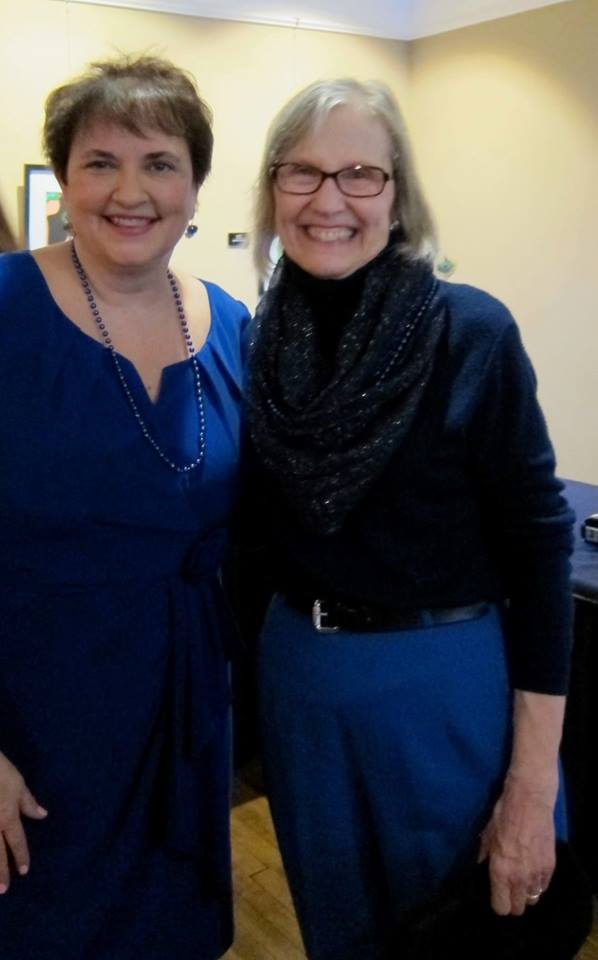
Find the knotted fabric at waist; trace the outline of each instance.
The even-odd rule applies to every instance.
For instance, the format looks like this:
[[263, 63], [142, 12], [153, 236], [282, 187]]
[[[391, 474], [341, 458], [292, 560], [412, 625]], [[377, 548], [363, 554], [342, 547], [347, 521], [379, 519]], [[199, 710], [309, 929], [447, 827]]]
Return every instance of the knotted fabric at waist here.
[[224, 801], [207, 800], [206, 767], [213, 770], [215, 761], [210, 745], [227, 722], [230, 700], [227, 657], [234, 627], [218, 574], [227, 542], [226, 529], [218, 528], [191, 539], [148, 537], [144, 546], [133, 531], [129, 542], [120, 530], [118, 538], [97, 536], [91, 545], [67, 538], [29, 543], [4, 541], [0, 548], [0, 593], [5, 589], [7, 598], [20, 593], [49, 596], [49, 616], [54, 595], [57, 603], [68, 603], [70, 594], [114, 588], [131, 592], [132, 602], [150, 604], [158, 596], [161, 611], [167, 603], [168, 623], [168, 660], [164, 702], [165, 754], [160, 783], [155, 784], [166, 846], [180, 856], [204, 859], [211, 835], [218, 830]]

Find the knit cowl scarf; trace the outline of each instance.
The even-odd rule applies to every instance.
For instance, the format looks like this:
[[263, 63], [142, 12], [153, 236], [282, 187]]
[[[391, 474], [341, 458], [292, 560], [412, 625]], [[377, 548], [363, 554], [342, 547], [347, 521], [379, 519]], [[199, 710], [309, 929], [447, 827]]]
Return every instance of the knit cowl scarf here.
[[[339, 331], [332, 359], [322, 349], [321, 324], [327, 322], [320, 309], [315, 311], [309, 276], [283, 256], [257, 309], [250, 353], [248, 392], [249, 425], [254, 449], [265, 468], [273, 474], [288, 503], [307, 528], [320, 535], [336, 534], [399, 448], [411, 426], [431, 374], [436, 346], [445, 325], [444, 302], [429, 262], [404, 258], [392, 243], [364, 268], [355, 304]], [[345, 281], [327, 281], [327, 301], [334, 310], [334, 283], [344, 285]]]

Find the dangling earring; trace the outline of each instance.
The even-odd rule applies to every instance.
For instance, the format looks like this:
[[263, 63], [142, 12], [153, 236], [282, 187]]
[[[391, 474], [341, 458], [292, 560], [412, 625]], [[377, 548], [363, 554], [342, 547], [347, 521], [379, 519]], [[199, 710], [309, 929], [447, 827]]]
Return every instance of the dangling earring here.
[[184, 232], [184, 236], [189, 239], [194, 237], [198, 231], [197, 225], [191, 222], [189, 223]]
[[390, 231], [396, 230], [399, 226], [400, 222], [397, 218], [390, 223]]
[[66, 212], [67, 211], [63, 211], [61, 217], [61, 224], [65, 232], [72, 232], [72, 225]]

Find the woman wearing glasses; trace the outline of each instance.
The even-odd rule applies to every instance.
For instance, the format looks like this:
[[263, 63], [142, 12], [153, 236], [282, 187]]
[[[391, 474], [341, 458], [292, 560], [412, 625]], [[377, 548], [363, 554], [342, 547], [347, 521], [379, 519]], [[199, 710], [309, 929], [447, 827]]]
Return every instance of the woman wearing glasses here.
[[571, 516], [554, 475], [554, 456], [536, 397], [534, 376], [514, 322], [505, 307], [481, 290], [437, 281], [430, 264], [433, 230], [396, 103], [385, 87], [348, 81], [316, 83], [297, 95], [274, 120], [266, 146], [257, 201], [258, 260], [263, 269], [273, 236], [279, 235], [284, 253], [256, 316], [249, 395], [252, 454], [261, 504], [256, 513], [266, 531], [277, 591], [262, 634], [260, 674], [266, 772], [275, 824], [310, 960], [382, 960], [393, 955], [396, 922], [406, 908], [425, 901], [470, 857], [489, 858], [492, 906], [499, 915], [519, 914], [538, 901], [550, 880], [555, 860], [555, 834], [563, 831], [557, 764], [567, 671], [570, 625], [568, 574]]

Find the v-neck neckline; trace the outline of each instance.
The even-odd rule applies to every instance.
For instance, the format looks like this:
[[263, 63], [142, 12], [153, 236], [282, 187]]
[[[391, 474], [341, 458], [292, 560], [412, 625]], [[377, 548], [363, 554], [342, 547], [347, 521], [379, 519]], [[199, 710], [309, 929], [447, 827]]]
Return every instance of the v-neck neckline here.
[[[147, 406], [154, 411], [158, 408], [163, 392], [164, 383], [169, 371], [175, 368], [192, 364], [191, 356], [166, 365], [161, 369], [158, 390], [154, 399], [152, 399], [134, 362], [129, 358], [115, 349], [115, 353], [119, 363], [126, 365], [135, 380], [137, 388], [137, 393], [141, 393]], [[84, 330], [64, 312], [53, 296], [45, 276], [33, 254], [29, 251], [23, 251], [29, 259], [40, 282], [54, 309], [54, 314], [58, 318], [82, 338], [101, 351], [107, 353], [110, 349]], [[200, 348], [195, 351], [195, 356], [199, 359], [210, 340], [214, 329], [214, 321], [212, 303], [209, 291], [206, 286], [206, 293], [210, 310], [209, 327], [205, 338]]]

